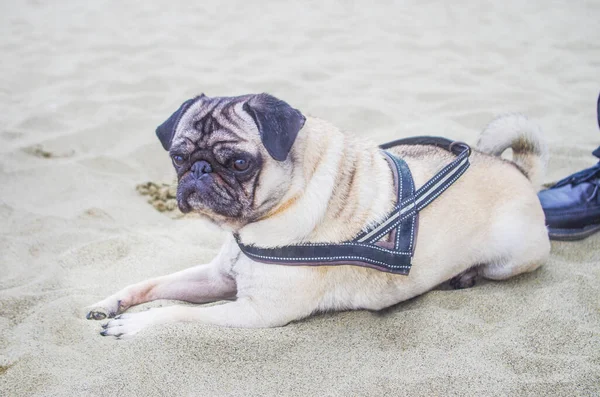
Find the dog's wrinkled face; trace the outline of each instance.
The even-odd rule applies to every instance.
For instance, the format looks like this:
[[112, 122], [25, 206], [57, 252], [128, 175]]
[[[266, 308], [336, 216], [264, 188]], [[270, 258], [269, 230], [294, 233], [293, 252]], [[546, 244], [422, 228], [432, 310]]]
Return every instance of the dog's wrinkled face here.
[[203, 95], [187, 101], [166, 121], [156, 129], [157, 134], [164, 148], [169, 150], [178, 178], [177, 200], [180, 210], [185, 213], [192, 211], [202, 214], [219, 223], [235, 220], [238, 225], [258, 219], [277, 204], [287, 189], [292, 168], [288, 156], [295, 139], [305, 120], [301, 113], [284, 102], [266, 94], [232, 97], [220, 97], [210, 98]]

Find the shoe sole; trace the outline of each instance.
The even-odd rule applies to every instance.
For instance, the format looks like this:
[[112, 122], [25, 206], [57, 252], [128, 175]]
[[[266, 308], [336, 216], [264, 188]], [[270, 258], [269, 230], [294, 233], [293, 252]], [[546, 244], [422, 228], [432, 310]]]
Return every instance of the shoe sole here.
[[600, 224], [596, 225], [589, 225], [583, 228], [579, 229], [558, 229], [548, 228], [549, 232], [549, 237], [551, 240], [564, 241], [575, 241], [584, 239], [589, 236], [599, 231], [600, 231]]

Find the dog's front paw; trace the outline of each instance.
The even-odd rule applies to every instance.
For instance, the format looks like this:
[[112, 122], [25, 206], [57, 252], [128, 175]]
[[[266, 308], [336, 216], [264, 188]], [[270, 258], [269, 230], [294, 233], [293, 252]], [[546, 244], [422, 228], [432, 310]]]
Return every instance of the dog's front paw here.
[[150, 309], [143, 312], [122, 314], [117, 316], [113, 319], [102, 325], [103, 330], [99, 333], [103, 336], [113, 336], [119, 339], [131, 337], [150, 325], [163, 322], [161, 319], [161, 309]]
[[108, 318], [112, 318], [124, 310], [121, 300], [110, 298], [106, 299], [88, 307], [86, 310], [86, 318], [90, 320], [102, 320]]

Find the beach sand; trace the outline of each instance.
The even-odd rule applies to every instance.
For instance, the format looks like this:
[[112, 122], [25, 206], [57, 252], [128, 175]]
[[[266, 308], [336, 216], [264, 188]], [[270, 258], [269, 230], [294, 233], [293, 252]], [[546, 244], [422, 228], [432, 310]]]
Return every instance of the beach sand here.
[[[191, 323], [151, 327], [127, 342], [99, 336], [100, 322], [85, 320], [84, 307], [132, 283], [211, 260], [225, 235], [214, 226], [197, 219], [178, 219], [155, 210], [134, 188], [143, 181], [170, 182], [174, 177], [169, 159], [153, 132], [184, 100], [201, 92], [214, 97], [265, 91], [278, 96], [307, 114], [324, 118], [352, 133], [380, 142], [413, 135], [441, 135], [475, 144], [478, 132], [498, 113], [520, 111], [541, 123], [551, 150], [548, 182], [595, 163], [590, 153], [600, 142], [594, 106], [600, 87], [600, 2], [445, 2], [440, 0], [392, 2], [263, 2], [208, 2], [26, 1], [0, 4], [0, 292], [0, 396], [214, 396], [237, 395], [285, 396], [474, 395], [600, 395], [600, 234], [578, 243], [553, 243], [549, 262], [536, 272], [503, 282], [480, 281], [474, 288], [454, 291], [443, 287], [379, 313], [364, 311], [323, 314], [273, 330], [224, 329]], [[136, 307], [134, 311], [175, 303], [162, 301]]]

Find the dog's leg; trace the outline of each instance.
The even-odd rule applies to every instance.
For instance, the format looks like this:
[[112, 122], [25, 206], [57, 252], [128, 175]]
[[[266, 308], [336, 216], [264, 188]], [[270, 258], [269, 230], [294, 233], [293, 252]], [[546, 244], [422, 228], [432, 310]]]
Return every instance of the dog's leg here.
[[236, 296], [236, 286], [234, 280], [220, 271], [216, 266], [208, 264], [194, 267], [169, 275], [152, 279], [131, 285], [101, 301], [89, 307], [86, 317], [90, 319], [99, 320], [121, 313], [131, 307], [143, 303], [159, 299], [169, 299], [180, 300], [195, 303], [204, 303], [222, 299], [230, 299]]
[[134, 335], [141, 330], [149, 326], [153, 325], [177, 322], [196, 322], [221, 326], [247, 328], [263, 328], [283, 326], [294, 320], [300, 319], [311, 314], [313, 310], [308, 309], [306, 302], [294, 302], [283, 297], [272, 299], [243, 297], [236, 301], [213, 306], [174, 306], [151, 309], [143, 312], [122, 314], [116, 317], [103, 326], [104, 330], [101, 334], [105, 336], [109, 335], [121, 338], [126, 338]]
[[522, 273], [531, 272], [535, 270], [542, 265], [544, 259], [540, 258], [541, 259], [529, 260], [531, 261], [524, 260], [518, 261], [514, 259], [512, 260], [503, 260], [484, 265], [481, 267], [479, 275], [491, 280], [505, 280]]
[[550, 251], [550, 244], [545, 226], [542, 219], [528, 222], [526, 220], [527, 212], [517, 217], [506, 215], [502, 221], [497, 222], [495, 240], [499, 253], [498, 258], [480, 267], [479, 274], [487, 279], [496, 280], [504, 280], [522, 273], [534, 271], [544, 263]]
[[165, 276], [152, 279], [131, 285], [101, 301], [88, 307], [87, 314], [88, 319], [100, 320], [111, 317], [123, 312], [132, 306], [159, 299], [169, 299], [180, 300], [195, 303], [204, 303], [218, 300], [236, 298], [236, 282], [228, 273], [232, 263], [236, 260], [239, 254], [237, 247], [226, 243], [219, 254], [210, 264], [200, 265]]

